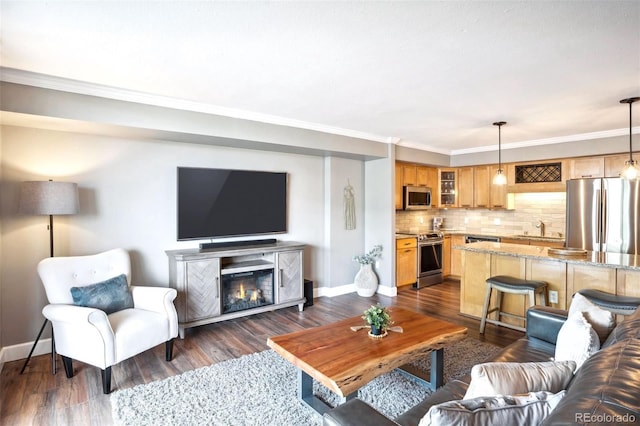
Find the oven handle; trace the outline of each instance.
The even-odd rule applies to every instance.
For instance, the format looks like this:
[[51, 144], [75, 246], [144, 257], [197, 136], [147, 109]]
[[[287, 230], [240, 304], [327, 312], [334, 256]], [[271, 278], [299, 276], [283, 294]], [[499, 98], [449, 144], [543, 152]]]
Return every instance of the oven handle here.
[[435, 246], [433, 245], [443, 244], [443, 240], [438, 240], [434, 241], [423, 241], [418, 243], [418, 246]]

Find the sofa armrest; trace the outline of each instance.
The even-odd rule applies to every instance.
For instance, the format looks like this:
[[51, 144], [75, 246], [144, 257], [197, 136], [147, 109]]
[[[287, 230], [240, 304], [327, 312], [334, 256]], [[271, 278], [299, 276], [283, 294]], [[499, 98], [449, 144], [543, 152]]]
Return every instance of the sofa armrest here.
[[355, 398], [335, 408], [324, 414], [323, 419], [323, 426], [358, 426], [365, 425], [388, 426], [398, 426], [398, 424], [385, 416], [366, 403], [359, 399]]
[[567, 311], [555, 308], [543, 306], [535, 306], [527, 311], [526, 333], [528, 338], [541, 340], [555, 345], [557, 340], [558, 333], [567, 318]]

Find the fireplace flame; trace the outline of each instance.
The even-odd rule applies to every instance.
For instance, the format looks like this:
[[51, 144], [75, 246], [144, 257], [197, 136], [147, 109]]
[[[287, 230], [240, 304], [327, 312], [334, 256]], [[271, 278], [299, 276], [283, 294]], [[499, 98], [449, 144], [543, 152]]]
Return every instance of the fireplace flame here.
[[250, 301], [255, 302], [258, 300], [258, 292], [256, 288], [252, 293], [251, 298], [250, 296]]
[[240, 284], [239, 297], [240, 299], [244, 299], [245, 297], [245, 292], [244, 288], [243, 283]]

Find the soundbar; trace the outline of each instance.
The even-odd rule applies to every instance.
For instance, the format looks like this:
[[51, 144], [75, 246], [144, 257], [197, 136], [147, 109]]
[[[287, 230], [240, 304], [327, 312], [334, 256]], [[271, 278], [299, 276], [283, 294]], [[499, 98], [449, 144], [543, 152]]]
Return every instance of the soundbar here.
[[252, 246], [269, 245], [274, 244], [278, 241], [274, 238], [275, 239], [248, 240], [240, 241], [215, 242], [205, 243], [199, 243], [200, 250], [204, 250], [220, 248], [225, 248], [245, 246]]

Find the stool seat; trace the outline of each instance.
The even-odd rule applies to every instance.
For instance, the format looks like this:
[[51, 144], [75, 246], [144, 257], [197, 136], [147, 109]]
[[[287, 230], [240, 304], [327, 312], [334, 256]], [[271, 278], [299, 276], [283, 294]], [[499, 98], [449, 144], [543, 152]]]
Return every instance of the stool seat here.
[[[547, 306], [546, 299], [547, 283], [543, 281], [531, 280], [527, 280], [515, 277], [503, 275], [498, 275], [486, 279], [486, 289], [482, 315], [480, 326], [480, 334], [484, 333], [486, 322], [526, 332], [526, 328], [502, 321], [502, 316], [514, 318], [526, 323], [526, 319], [523, 315], [518, 315], [502, 311], [502, 294], [505, 293], [516, 295], [528, 296], [529, 302], [529, 307], [535, 306], [535, 296], [539, 293], [541, 305]], [[492, 309], [490, 309], [491, 296], [494, 289], [496, 292], [496, 306]], [[496, 319], [489, 319], [488, 315], [496, 311]]]
[[489, 278], [485, 282], [492, 284], [496, 287], [498, 286], [505, 289], [511, 289], [516, 290], [529, 289], [536, 290], [542, 287], [546, 287], [547, 283], [542, 281], [528, 280], [518, 278], [504, 275], [500, 275]]
[[597, 305], [613, 312], [614, 313], [622, 315], [631, 315], [640, 305], [640, 298], [636, 297], [615, 295], [594, 289], [581, 289], [576, 293], [579, 293], [587, 298]]

